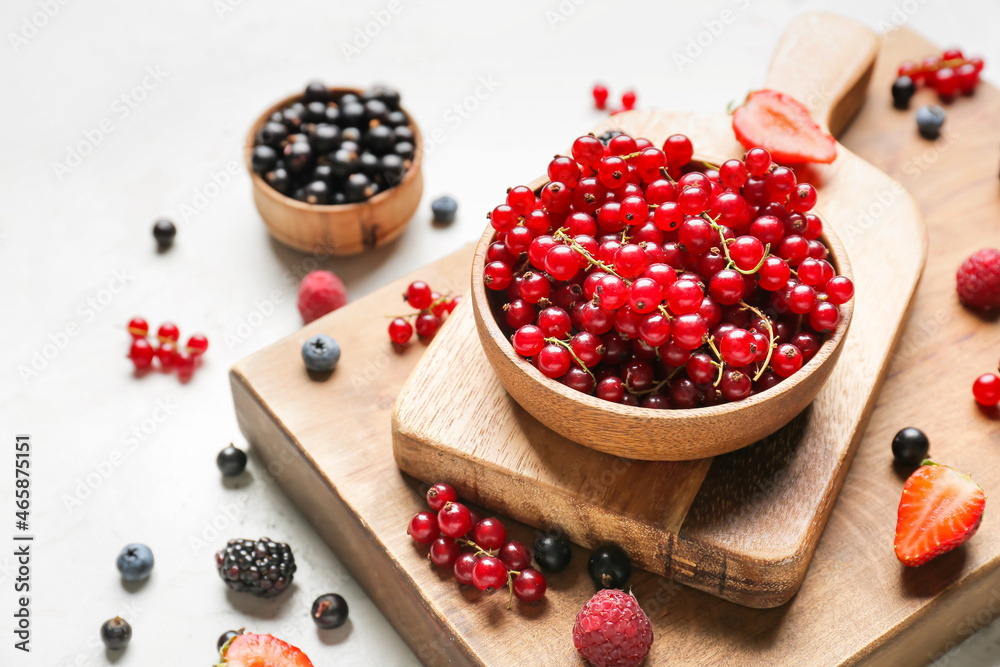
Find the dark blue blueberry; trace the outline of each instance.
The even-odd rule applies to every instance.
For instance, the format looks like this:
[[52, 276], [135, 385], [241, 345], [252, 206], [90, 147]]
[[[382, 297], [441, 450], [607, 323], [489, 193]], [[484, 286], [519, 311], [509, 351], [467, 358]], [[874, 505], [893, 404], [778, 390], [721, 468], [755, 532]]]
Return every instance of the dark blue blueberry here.
[[918, 130], [922, 137], [931, 140], [937, 139], [940, 135], [940, 131], [945, 121], [946, 116], [945, 112], [940, 106], [934, 105], [925, 105], [918, 109], [916, 115]]
[[154, 560], [152, 552], [146, 545], [136, 543], [124, 547], [117, 558], [117, 566], [123, 579], [127, 581], [140, 581], [148, 578], [153, 568]]
[[456, 201], [449, 196], [440, 196], [431, 203], [431, 208], [433, 215], [434, 221], [438, 223], [447, 224], [453, 222], [456, 216], [458, 205]]
[[302, 354], [307, 370], [315, 372], [328, 372], [334, 370], [341, 356], [340, 346], [334, 339], [324, 334], [319, 334], [304, 342], [302, 349]]

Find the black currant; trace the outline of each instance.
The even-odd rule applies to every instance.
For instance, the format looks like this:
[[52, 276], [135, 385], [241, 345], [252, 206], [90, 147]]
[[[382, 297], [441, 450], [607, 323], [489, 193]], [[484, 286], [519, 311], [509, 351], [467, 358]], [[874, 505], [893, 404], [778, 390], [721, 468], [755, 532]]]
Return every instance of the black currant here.
[[343, 139], [342, 135], [342, 141], [340, 147], [340, 149], [349, 151], [357, 155], [361, 153], [361, 147], [359, 142], [351, 140]]
[[414, 133], [410, 127], [406, 126], [397, 126], [393, 130], [397, 142], [401, 141], [405, 141], [413, 143], [415, 139]]
[[372, 152], [379, 155], [383, 155], [391, 151], [396, 142], [396, 139], [392, 129], [383, 125], [378, 125], [371, 128], [364, 134], [363, 141], [363, 145]]
[[282, 194], [287, 194], [290, 186], [290, 176], [287, 170], [283, 167], [279, 167], [267, 173], [263, 176], [270, 186]]
[[284, 154], [288, 171], [295, 174], [302, 173], [306, 171], [313, 162], [314, 156], [311, 145], [306, 141], [295, 141], [285, 146], [284, 150]]
[[276, 148], [288, 137], [288, 131], [284, 124], [280, 122], [269, 121], [257, 132], [256, 141], [257, 145], [264, 144]]
[[314, 205], [327, 205], [329, 196], [329, 187], [323, 180], [316, 180], [308, 184], [304, 187], [306, 203]]
[[331, 124], [338, 124], [340, 117], [339, 107], [334, 103], [330, 103], [326, 108], [324, 114], [324, 122]]
[[349, 141], [357, 144], [361, 144], [362, 135], [361, 130], [356, 127], [343, 127], [341, 133], [341, 137], [343, 141]]
[[132, 629], [129, 623], [120, 617], [116, 617], [105, 622], [101, 627], [101, 639], [107, 648], [113, 650], [121, 650], [125, 648], [131, 639], [132, 633]]
[[534, 558], [544, 572], [559, 572], [565, 570], [569, 564], [572, 554], [568, 541], [558, 535], [543, 535], [536, 540], [534, 548]]
[[346, 105], [354, 103], [360, 103], [360, 98], [356, 95], [352, 93], [346, 93], [341, 96], [339, 101], [339, 105], [341, 108]]
[[332, 167], [328, 164], [318, 164], [313, 171], [313, 180], [323, 181], [330, 185], [333, 178]]
[[361, 202], [372, 196], [376, 192], [371, 181], [364, 173], [351, 173], [344, 185], [344, 193], [348, 203], [353, 203]]
[[217, 641], [217, 648], [220, 652], [224, 646], [232, 639], [236, 637], [240, 636], [240, 632], [230, 630], [222, 634]]
[[347, 602], [340, 595], [331, 593], [319, 596], [313, 603], [310, 614], [317, 626], [323, 629], [332, 629], [340, 627], [347, 621], [349, 611]]
[[310, 135], [310, 142], [314, 147], [317, 153], [321, 154], [325, 154], [334, 150], [338, 147], [340, 136], [340, 129], [335, 125], [324, 123], [319, 123], [314, 126]]
[[894, 458], [901, 464], [909, 466], [919, 466], [923, 460], [927, 457], [929, 449], [929, 441], [926, 435], [919, 429], [912, 427], [906, 427], [899, 431], [892, 440], [892, 450]]
[[230, 477], [239, 475], [245, 470], [247, 463], [247, 456], [245, 452], [231, 444], [219, 452], [216, 461], [218, 467], [224, 476]]
[[303, 121], [303, 114], [305, 110], [304, 105], [296, 103], [282, 110], [282, 121], [290, 131], [295, 130], [300, 127]]
[[326, 104], [323, 102], [315, 101], [307, 104], [304, 119], [308, 122], [316, 123], [323, 122], [325, 119]]
[[340, 120], [343, 125], [351, 127], [361, 127], [365, 122], [365, 118], [366, 114], [364, 105], [360, 103], [352, 103], [344, 104], [342, 103], [340, 107]]
[[317, 101], [326, 103], [330, 96], [328, 88], [321, 81], [311, 81], [306, 87], [303, 94], [303, 100], [307, 103]]
[[395, 127], [408, 125], [409, 121], [405, 113], [397, 110], [395, 111], [391, 111], [388, 115], [385, 124], [395, 128]]
[[251, 165], [253, 170], [259, 174], [265, 173], [275, 168], [278, 160], [278, 153], [272, 146], [265, 144], [254, 146], [251, 157]]
[[330, 156], [330, 166], [333, 176], [337, 178], [346, 178], [358, 168], [359, 159], [357, 153], [351, 150], [342, 147]]
[[400, 141], [394, 146], [394, 151], [405, 159], [412, 159], [415, 154], [415, 147], [411, 142], [405, 141]]
[[388, 118], [389, 110], [385, 104], [379, 100], [373, 99], [374, 100], [369, 100], [364, 103], [367, 118], [369, 121], [376, 120], [381, 124], [386, 122]]
[[161, 218], [154, 223], [153, 234], [159, 248], [164, 249], [170, 247], [176, 235], [176, 225], [170, 220], [165, 218]]
[[386, 184], [390, 187], [397, 185], [402, 179], [406, 170], [405, 162], [399, 154], [392, 153], [383, 156], [379, 162], [378, 168]]
[[616, 544], [609, 544], [600, 547], [592, 554], [588, 564], [588, 571], [597, 588], [622, 588], [627, 582], [631, 573], [631, 562], [626, 552]]
[[912, 78], [906, 75], [902, 75], [895, 79], [891, 89], [894, 107], [903, 110], [909, 108], [910, 101], [916, 91], [916, 85]]

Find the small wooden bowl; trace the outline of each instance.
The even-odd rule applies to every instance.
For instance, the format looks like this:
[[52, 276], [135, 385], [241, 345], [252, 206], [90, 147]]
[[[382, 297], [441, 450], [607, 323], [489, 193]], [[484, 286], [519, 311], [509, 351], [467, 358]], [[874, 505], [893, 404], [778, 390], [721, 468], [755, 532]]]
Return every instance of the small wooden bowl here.
[[[251, 159], [256, 135], [274, 112], [282, 109], [298, 100], [301, 93], [287, 98], [269, 108], [253, 124], [246, 138], [244, 149], [246, 166], [252, 180], [254, 202], [271, 235], [283, 244], [304, 252], [342, 256], [356, 254], [392, 241], [402, 233], [419, 205], [423, 189], [423, 180], [421, 167], [423, 147], [421, 134], [411, 115], [401, 108], [409, 117], [414, 136], [414, 157], [410, 167], [399, 184], [378, 194], [363, 203], [336, 205], [314, 205], [299, 201], [278, 192], [251, 168]], [[329, 88], [336, 97], [348, 93], [360, 94], [359, 89]]]
[[[789, 422], [813, 400], [832, 370], [839, 355], [852, 318], [854, 299], [840, 307], [841, 321], [813, 358], [797, 372], [774, 387], [742, 401], [692, 409], [653, 409], [621, 405], [581, 393], [545, 376], [517, 354], [495, 319], [483, 279], [486, 253], [495, 236], [494, 230], [488, 227], [478, 245], [472, 269], [472, 297], [478, 333], [488, 359], [509, 394], [538, 421], [572, 441], [602, 452], [633, 459], [674, 461], [706, 458], [745, 447], [773, 433]], [[853, 273], [842, 242], [832, 229], [827, 228], [823, 237], [838, 273], [853, 279]]]

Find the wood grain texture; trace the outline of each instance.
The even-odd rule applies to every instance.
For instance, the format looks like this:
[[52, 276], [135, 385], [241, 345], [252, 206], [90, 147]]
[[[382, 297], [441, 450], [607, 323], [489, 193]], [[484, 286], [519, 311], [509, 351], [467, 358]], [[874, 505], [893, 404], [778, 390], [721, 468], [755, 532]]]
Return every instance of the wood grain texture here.
[[[843, 462], [826, 462], [847, 476], [800, 590], [788, 604], [767, 611], [742, 607], [642, 571], [633, 574], [632, 589], [655, 624], [656, 641], [647, 665], [912, 665], [929, 662], [996, 616], [1000, 603], [1000, 518], [988, 509], [981, 529], [969, 544], [918, 569], [904, 570], [891, 553], [895, 513], [905, 473], [892, 467], [888, 441], [901, 426], [916, 425], [929, 432], [933, 458], [971, 471], [990, 497], [1000, 486], [1000, 424], [996, 413], [978, 411], [970, 397], [971, 379], [996, 362], [997, 325], [959, 308], [954, 293], [954, 269], [965, 255], [1000, 236], [1000, 198], [997, 191], [1000, 93], [988, 85], [950, 106], [944, 138], [932, 144], [919, 138], [911, 114], [891, 109], [889, 87], [898, 62], [940, 50], [905, 28], [886, 34], [866, 105], [842, 139], [849, 148], [894, 176], [914, 193], [928, 222], [931, 252], [915, 304], [849, 474]], [[394, 312], [405, 284], [416, 277], [456, 285], [467, 282], [471, 248], [410, 275], [238, 363], [231, 376], [240, 428], [286, 490], [426, 665], [583, 665], [568, 639], [573, 616], [594, 591], [583, 568], [587, 553], [575, 547], [571, 568], [551, 578], [547, 600], [542, 606], [505, 611], [503, 599], [462, 589], [435, 571], [402, 531], [407, 519], [423, 505], [419, 485], [397, 471], [390, 444], [390, 406], [422, 350], [413, 345], [397, 358], [385, 338], [383, 314]], [[773, 484], [788, 501], [788, 482], [814, 464], [800, 450], [777, 442], [767, 459], [744, 458], [762, 446], [715, 458], [702, 489], [736, 489], [746, 507], [745, 520], [760, 521], [764, 492]], [[297, 354], [304, 337], [323, 331], [348, 342], [342, 368], [324, 383], [312, 383], [303, 375]], [[839, 230], [846, 243], [887, 243], [880, 230], [885, 210], [896, 205], [899, 192], [889, 189], [873, 200], [856, 202], [851, 228]], [[700, 510], [697, 498], [677, 541], [690, 548], [701, 533], [712, 536], [719, 548], [732, 549], [738, 535], [724, 539], [725, 525]], [[531, 530], [511, 521], [512, 536], [531, 540]], [[934, 101], [931, 91], [919, 92], [913, 106]], [[789, 506], [787, 521], [807, 521]], [[881, 286], [896, 289], [894, 278]]]
[[[414, 139], [415, 153], [411, 164], [399, 184], [361, 203], [337, 205], [311, 205], [281, 194], [270, 186], [251, 166], [252, 152], [257, 134], [274, 112], [282, 109], [299, 99], [301, 95], [293, 95], [279, 102], [263, 113], [251, 126], [244, 143], [245, 164], [252, 181], [254, 202], [271, 235], [283, 244], [303, 252], [340, 256], [357, 254], [392, 241], [403, 232], [419, 205], [423, 190], [422, 159], [423, 149], [422, 136], [417, 125], [410, 116]], [[335, 95], [362, 92], [355, 89], [330, 88]]]

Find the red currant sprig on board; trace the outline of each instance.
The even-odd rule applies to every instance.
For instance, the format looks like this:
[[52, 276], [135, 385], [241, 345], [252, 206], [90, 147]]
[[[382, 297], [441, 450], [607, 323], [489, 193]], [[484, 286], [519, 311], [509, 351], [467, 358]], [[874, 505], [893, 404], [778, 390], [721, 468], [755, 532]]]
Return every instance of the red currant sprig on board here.
[[984, 66], [984, 60], [979, 57], [966, 58], [960, 49], [945, 50], [942, 54], [929, 56], [920, 62], [908, 60], [901, 63], [898, 69], [898, 77], [893, 87], [893, 93], [897, 106], [905, 107], [916, 88], [922, 84], [937, 91], [940, 98], [946, 102], [952, 101], [957, 94], [972, 95], [979, 83], [980, 74]]
[[570, 156], [556, 156], [548, 166], [549, 182], [535, 194], [522, 185], [508, 190], [506, 199], [487, 216], [497, 235], [488, 250], [483, 279], [498, 323], [511, 337], [513, 348], [543, 375], [582, 392], [615, 402], [654, 409], [689, 408], [741, 400], [772, 387], [808, 364], [841, 321], [840, 306], [853, 298], [854, 286], [847, 277], [838, 276], [822, 238], [823, 221], [812, 212], [818, 197], [813, 185], [798, 182], [794, 171], [775, 163], [764, 148], [751, 148], [744, 157], [715, 165], [693, 160], [694, 147], [686, 135], [672, 135], [658, 148], [648, 140], [610, 131], [599, 137], [587, 135], [575, 140]]
[[458, 582], [463, 585], [473, 585], [480, 590], [490, 593], [505, 586], [509, 588], [508, 610], [515, 596], [524, 603], [536, 602], [544, 597], [547, 587], [546, 579], [539, 571], [531, 567], [532, 554], [521, 542], [507, 540], [507, 529], [501, 521], [494, 517], [480, 519], [472, 509], [459, 502], [453, 488], [449, 484], [437, 483], [427, 491], [427, 501], [431, 510], [418, 512], [410, 521], [407, 532], [416, 543], [428, 545], [428, 558], [436, 567], [452, 569]]
[[129, 321], [128, 330], [133, 339], [128, 357], [133, 363], [137, 371], [144, 371], [153, 367], [154, 361], [159, 364], [160, 370], [167, 372], [177, 369], [179, 378], [186, 382], [200, 363], [200, 357], [208, 350], [208, 340], [204, 335], [196, 334], [191, 336], [182, 350], [177, 346], [181, 336], [178, 327], [171, 323], [164, 323], [157, 329], [155, 345], [150, 343], [148, 337], [150, 329], [146, 320], [138, 316]]
[[428, 284], [422, 281], [414, 281], [408, 287], [402, 298], [419, 311], [402, 316], [393, 316], [388, 328], [390, 340], [399, 347], [409, 342], [415, 330], [420, 337], [428, 341], [434, 337], [446, 316], [452, 312], [461, 299], [460, 295], [444, 295], [432, 290]]

